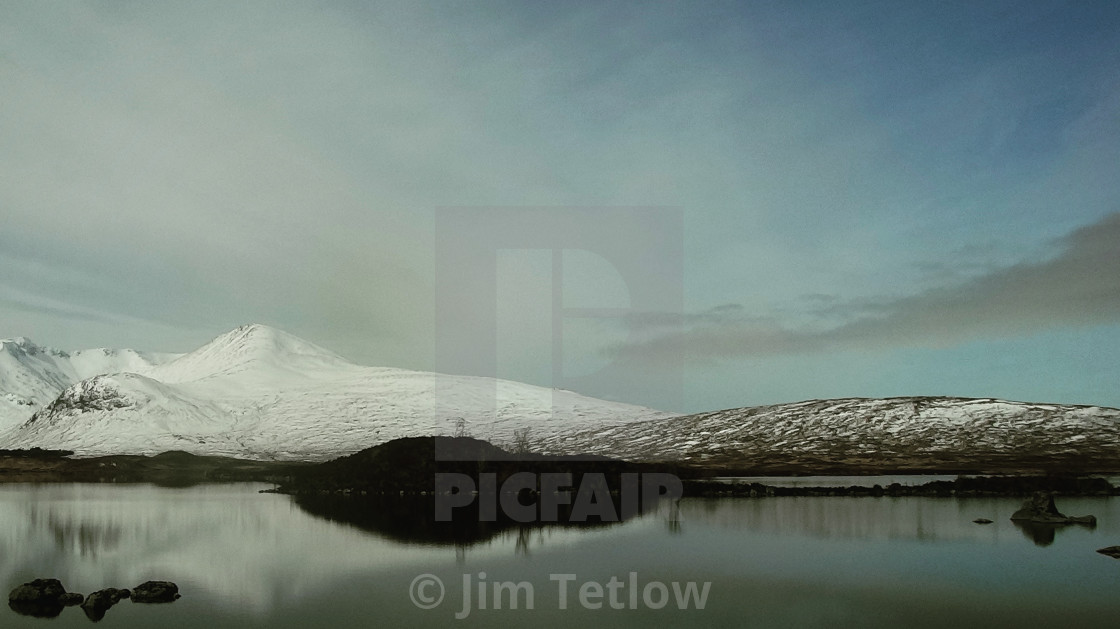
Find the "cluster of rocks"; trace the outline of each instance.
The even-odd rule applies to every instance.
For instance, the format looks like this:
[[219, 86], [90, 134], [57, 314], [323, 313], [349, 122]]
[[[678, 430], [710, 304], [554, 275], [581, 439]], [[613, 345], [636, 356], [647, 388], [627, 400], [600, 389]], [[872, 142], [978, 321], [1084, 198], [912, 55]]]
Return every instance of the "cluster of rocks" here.
[[148, 581], [130, 589], [107, 588], [93, 592], [87, 596], [77, 593], [67, 592], [58, 579], [36, 579], [15, 588], [9, 595], [9, 606], [13, 611], [25, 615], [48, 618], [57, 617], [65, 607], [79, 605], [89, 619], [95, 622], [101, 620], [109, 609], [123, 599], [129, 599], [135, 603], [168, 603], [180, 598], [177, 584], [166, 581]]

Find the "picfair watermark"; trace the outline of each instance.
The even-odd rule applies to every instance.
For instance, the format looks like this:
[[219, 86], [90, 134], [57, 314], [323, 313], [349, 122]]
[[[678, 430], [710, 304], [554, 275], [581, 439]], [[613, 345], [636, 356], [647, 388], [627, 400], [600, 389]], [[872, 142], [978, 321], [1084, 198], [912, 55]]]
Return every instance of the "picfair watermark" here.
[[[564, 472], [546, 473], [519, 472], [510, 475], [499, 485], [496, 473], [479, 473], [477, 483], [472, 476], [461, 473], [435, 473], [435, 520], [443, 522], [453, 521], [455, 509], [477, 506], [479, 521], [490, 522], [497, 521], [500, 514], [518, 523], [588, 522], [593, 518], [600, 522], [618, 522], [652, 509], [660, 500], [676, 500], [683, 496], [683, 484], [676, 475], [665, 473], [622, 473], [617, 475], [617, 482], [612, 485], [605, 473], [589, 472], [581, 475], [578, 483], [574, 483], [573, 474]], [[561, 506], [565, 507], [565, 517], [561, 518]], [[674, 510], [669, 516], [676, 518]]]

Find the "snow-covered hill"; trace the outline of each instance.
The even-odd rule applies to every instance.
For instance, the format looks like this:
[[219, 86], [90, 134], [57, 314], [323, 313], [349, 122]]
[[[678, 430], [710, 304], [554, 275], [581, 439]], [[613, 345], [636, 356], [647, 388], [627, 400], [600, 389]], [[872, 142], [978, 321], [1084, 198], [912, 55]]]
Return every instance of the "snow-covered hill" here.
[[576, 451], [647, 460], [672, 460], [745, 467], [793, 468], [801, 464], [808, 469], [838, 465], [874, 467], [966, 463], [972, 461], [992, 467], [1028, 466], [1049, 461], [1114, 461], [1120, 466], [1120, 410], [1106, 407], [1021, 403], [1000, 400], [938, 397], [907, 397], [880, 399], [846, 398], [724, 410], [549, 437], [541, 447], [554, 452]]
[[455, 433], [462, 427], [471, 435], [504, 445], [514, 441], [514, 430], [526, 429], [536, 450], [555, 453], [593, 453], [638, 460], [677, 460], [738, 467], [820, 470], [833, 466], [863, 467], [956, 466], [972, 461], [995, 468], [1059, 461], [1116, 461], [1120, 466], [1120, 410], [1101, 407], [1019, 403], [992, 399], [933, 398], [841, 399], [726, 410], [682, 416], [509, 381], [355, 365], [316, 345], [267, 326], [253, 325], [232, 330], [189, 354], [173, 355], [102, 349], [67, 353], [15, 338], [0, 343], [0, 448], [64, 448], [83, 455], [150, 454], [173, 450], [261, 459], [321, 460], [350, 453], [397, 437]]
[[26, 421], [36, 410], [55, 399], [65, 388], [79, 381], [96, 375], [126, 372], [144, 373], [156, 365], [173, 359], [178, 355], [135, 352], [131, 350], [97, 349], [68, 352], [37, 345], [24, 337], [0, 340], [0, 432]]
[[37, 355], [53, 357], [33, 360], [22, 358], [12, 367], [10, 380], [25, 383], [13, 393], [25, 400], [23, 422], [0, 435], [0, 448], [67, 448], [81, 455], [150, 454], [172, 450], [263, 459], [321, 460], [360, 450], [397, 437], [453, 433], [461, 417], [468, 433], [499, 443], [512, 443], [515, 429], [528, 429], [530, 441], [576, 430], [594, 430], [631, 421], [671, 416], [651, 409], [600, 400], [565, 391], [488, 378], [442, 375], [398, 369], [357, 366], [309, 342], [264, 325], [240, 327], [183, 356], [165, 357], [116, 351], [120, 363], [106, 362], [103, 375], [89, 374], [95, 362], [86, 357], [77, 368], [74, 355], [39, 348]]

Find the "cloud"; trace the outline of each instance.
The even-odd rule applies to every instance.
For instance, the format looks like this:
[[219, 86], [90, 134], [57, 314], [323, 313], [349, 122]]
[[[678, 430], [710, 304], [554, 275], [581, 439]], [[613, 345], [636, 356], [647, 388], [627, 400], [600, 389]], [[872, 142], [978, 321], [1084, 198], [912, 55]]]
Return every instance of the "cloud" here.
[[[252, 0], [236, 3], [0, 3], [0, 335], [25, 335], [62, 347], [117, 345], [188, 351], [228, 328], [253, 320], [281, 327], [360, 362], [425, 369], [435, 368], [433, 208], [451, 206], [674, 206], [684, 211], [683, 265], [691, 306], [743, 302], [682, 317], [634, 317], [629, 351], [683, 351], [697, 356], [811, 354], [849, 347], [950, 343], [963, 334], [1017, 334], [1016, 329], [1102, 315], [1096, 311], [966, 314], [988, 282], [1029, 273], [1017, 260], [1058, 260], [1083, 245], [1065, 240], [1060, 257], [1038, 246], [1117, 209], [1117, 14], [1113, 7], [1024, 7], [1013, 15], [992, 6], [864, 8], [728, 2], [693, 5], [487, 3], [466, 11], [428, 3], [334, 3], [329, 6]], [[552, 334], [522, 335], [513, 344], [525, 357], [551, 356]], [[1035, 294], [1027, 287], [1022, 295], [992, 295], [1006, 312]], [[529, 366], [502, 375], [549, 385]], [[464, 299], [453, 314], [468, 322], [473, 304]], [[952, 308], [945, 321], [921, 322], [920, 317]], [[492, 369], [481, 359], [471, 374]]]
[[[833, 303], [828, 299], [814, 299], [823, 303], [822, 313], [847, 319], [843, 324], [823, 329], [792, 328], [771, 317], [751, 317], [733, 304], [679, 318], [682, 330], [664, 332], [673, 321], [669, 317], [641, 316], [630, 322], [631, 329], [641, 333], [639, 340], [610, 348], [610, 354], [653, 360], [732, 358], [822, 353], [850, 350], [874, 350], [901, 347], [946, 347], [977, 338], [1002, 338], [1026, 335], [1057, 327], [1088, 326], [1120, 321], [1120, 213], [1114, 213], [1091, 225], [1080, 228], [1059, 240], [1060, 253], [1046, 261], [1015, 264], [951, 287], [927, 290], [904, 298]], [[655, 327], [664, 333], [650, 334]]]
[[35, 314], [53, 316], [79, 322], [88, 322], [111, 323], [122, 325], [132, 322], [126, 318], [115, 316], [110, 313], [105, 313], [28, 293], [0, 283], [0, 308], [8, 308]]

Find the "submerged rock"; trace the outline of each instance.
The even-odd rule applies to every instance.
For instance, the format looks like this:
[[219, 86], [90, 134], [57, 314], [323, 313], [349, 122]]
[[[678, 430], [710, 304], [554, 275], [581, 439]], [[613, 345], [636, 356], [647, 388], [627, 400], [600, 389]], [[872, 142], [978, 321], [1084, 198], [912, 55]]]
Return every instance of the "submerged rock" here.
[[1096, 517], [1091, 515], [1083, 516], [1066, 516], [1058, 511], [1054, 502], [1053, 494], [1046, 492], [1036, 492], [1031, 498], [1024, 502], [1023, 506], [1010, 517], [1012, 521], [1025, 521], [1048, 524], [1083, 524], [1091, 526], [1096, 526]]
[[971, 521], [978, 524], [989, 524], [993, 523], [993, 521], [989, 519], [985, 518], [978, 518]]
[[148, 581], [132, 589], [131, 594], [133, 603], [162, 603], [171, 602], [181, 597], [178, 591], [178, 587], [175, 583], [166, 581]]
[[1113, 558], [1120, 559], [1120, 546], [1111, 546], [1106, 548], [1098, 549], [1096, 552], [1106, 555]]

